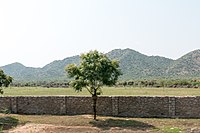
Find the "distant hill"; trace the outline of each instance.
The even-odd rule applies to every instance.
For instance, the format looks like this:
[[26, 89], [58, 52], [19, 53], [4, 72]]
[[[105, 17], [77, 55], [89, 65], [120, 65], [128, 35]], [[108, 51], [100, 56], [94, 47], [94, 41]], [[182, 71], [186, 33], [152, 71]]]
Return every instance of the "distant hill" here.
[[156, 56], [147, 56], [136, 51], [129, 49], [122, 50], [118, 49], [112, 51], [107, 54], [111, 59], [116, 59], [120, 61], [120, 66], [123, 73], [123, 74], [121, 77], [121, 79], [125, 80], [140, 79], [147, 79], [152, 78], [165, 77], [166, 75], [165, 71], [173, 61], [173, 60], [162, 57]]
[[40, 68], [25, 67], [25, 66], [20, 63], [16, 63], [18, 62], [14, 63], [1, 67], [7, 75], [9, 75], [13, 77], [15, 79], [13, 80], [20, 81], [32, 81], [38, 78], [38, 74], [37, 76], [38, 72], [39, 74]]
[[66, 58], [62, 60], [57, 60], [50, 63], [41, 68], [26, 67], [20, 63], [15, 63], [11, 64], [1, 67], [7, 75], [9, 75], [13, 77], [15, 81], [29, 82], [32, 81], [55, 81], [64, 80], [68, 78], [64, 70], [65, 66], [72, 63], [78, 64], [80, 61], [79, 56], [74, 56], [72, 57]]
[[[200, 78], [200, 50], [196, 50], [189, 53], [176, 60], [169, 59], [164, 57], [156, 56], [148, 56], [131, 49], [116, 49], [107, 53], [107, 56], [111, 59], [115, 59], [120, 61], [120, 67], [123, 73], [123, 74], [120, 78], [120, 80], [148, 79], [169, 78]], [[52, 81], [69, 80], [64, 70], [65, 66], [72, 63], [79, 64], [80, 60], [79, 56], [72, 56], [74, 57], [69, 57], [62, 60], [53, 61], [42, 68], [25, 67], [25, 66], [19, 63], [15, 63], [0, 67], [5, 71], [6, 75], [7, 74], [13, 77], [17, 81], [22, 81], [26, 82], [33, 81]]]
[[194, 51], [193, 51], [187, 54], [176, 60], [169, 66], [167, 71], [166, 72], [169, 76], [176, 77], [200, 77], [200, 50], [196, 50]]

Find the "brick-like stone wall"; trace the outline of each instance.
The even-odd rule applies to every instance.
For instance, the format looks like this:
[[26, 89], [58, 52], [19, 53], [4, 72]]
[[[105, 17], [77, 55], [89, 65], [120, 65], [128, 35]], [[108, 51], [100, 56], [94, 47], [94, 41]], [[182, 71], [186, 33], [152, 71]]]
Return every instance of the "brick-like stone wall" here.
[[118, 116], [125, 116], [142, 117], [169, 117], [169, 98], [167, 97], [121, 97], [120, 96], [118, 105], [119, 107]]
[[58, 97], [49, 96], [45, 97], [18, 97], [17, 100], [17, 113], [24, 114], [65, 114], [65, 97]]
[[10, 109], [11, 105], [10, 106], [11, 102], [11, 100], [10, 102], [11, 98], [5, 97], [0, 97], [0, 110], [6, 109]]
[[200, 97], [176, 97], [175, 106], [176, 104], [175, 109], [176, 107], [175, 111], [175, 115], [180, 116], [178, 117], [191, 118], [200, 118]]
[[[135, 117], [161, 117], [178, 118], [176, 117], [185, 118], [200, 118], [200, 96], [190, 97], [160, 97], [156, 96], [152, 97], [144, 96], [99, 96], [97, 103], [97, 114], [100, 115], [116, 116]], [[60, 115], [65, 114], [69, 115], [84, 114], [93, 114], [92, 103], [92, 97], [74, 96], [33, 96], [29, 97], [21, 96], [19, 97], [0, 97], [0, 110], [5, 109], [5, 108], [10, 110], [14, 113], [25, 114], [53, 114]]]

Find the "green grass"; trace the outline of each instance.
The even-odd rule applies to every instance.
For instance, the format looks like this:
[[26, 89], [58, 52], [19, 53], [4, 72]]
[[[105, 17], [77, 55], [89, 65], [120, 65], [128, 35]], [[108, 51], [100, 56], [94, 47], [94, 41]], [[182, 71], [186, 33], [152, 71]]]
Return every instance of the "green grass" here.
[[[200, 89], [190, 88], [133, 88], [125, 87], [127, 88], [121, 87], [116, 87], [118, 88], [112, 87], [104, 87], [102, 96], [200, 96]], [[73, 90], [75, 89], [69, 88], [51, 88], [31, 87], [12, 87], [10, 88], [6, 88], [5, 87], [3, 96], [42, 96], [53, 95], [57, 96], [58, 95], [77, 96], [79, 95], [84, 96], [88, 96], [90, 95], [86, 89], [83, 89], [83, 91], [79, 92], [78, 93]]]
[[161, 130], [162, 131], [165, 133], [181, 133], [183, 131], [179, 128], [175, 127], [169, 128], [170, 127], [166, 127]]

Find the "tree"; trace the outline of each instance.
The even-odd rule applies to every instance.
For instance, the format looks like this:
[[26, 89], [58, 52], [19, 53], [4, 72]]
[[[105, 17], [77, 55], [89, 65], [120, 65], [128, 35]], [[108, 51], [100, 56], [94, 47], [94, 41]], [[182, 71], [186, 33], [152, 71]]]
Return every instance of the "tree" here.
[[5, 74], [4, 74], [3, 70], [0, 70], [0, 94], [4, 94], [3, 93], [2, 87], [7, 87], [11, 84], [9, 83], [12, 83], [12, 79], [13, 81], [12, 77], [8, 76]]
[[118, 61], [114, 60], [110, 60], [106, 55], [95, 50], [96, 51], [90, 51], [89, 53], [83, 54], [80, 56], [81, 60], [80, 65], [78, 66], [74, 64], [69, 64], [65, 69], [70, 77], [74, 77], [74, 80], [70, 82], [70, 84], [75, 90], [76, 91], [82, 91], [82, 88], [86, 88], [92, 96], [93, 104], [93, 108], [94, 118], [96, 121], [96, 110], [97, 96], [101, 94], [102, 92], [101, 88], [103, 85], [107, 85], [109, 86], [113, 85], [117, 82], [118, 78], [121, 74], [121, 72], [119, 68], [119, 64]]

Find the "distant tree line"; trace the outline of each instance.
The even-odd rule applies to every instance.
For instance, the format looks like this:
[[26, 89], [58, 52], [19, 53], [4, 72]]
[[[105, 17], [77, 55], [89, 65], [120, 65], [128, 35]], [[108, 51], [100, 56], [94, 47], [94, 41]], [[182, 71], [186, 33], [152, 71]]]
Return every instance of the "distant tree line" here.
[[118, 82], [117, 86], [130, 87], [151, 87], [162, 88], [160, 87], [164, 88], [166, 87], [167, 88], [200, 88], [200, 80], [138, 80], [136, 81], [124, 81]]
[[[116, 87], [148, 87], [165, 88], [200, 88], [200, 80], [133, 80], [129, 81], [121, 81], [117, 82]], [[69, 82], [67, 81], [55, 81], [49, 82], [43, 81], [45, 82], [16, 82], [11, 84], [11, 86], [16, 87], [38, 87], [55, 88], [69, 88]]]
[[15, 82], [10, 85], [13, 87], [39, 87], [54, 88], [68, 88], [69, 86], [69, 82], [52, 82], [54, 81], [50, 82], [42, 81], [44, 82]]

